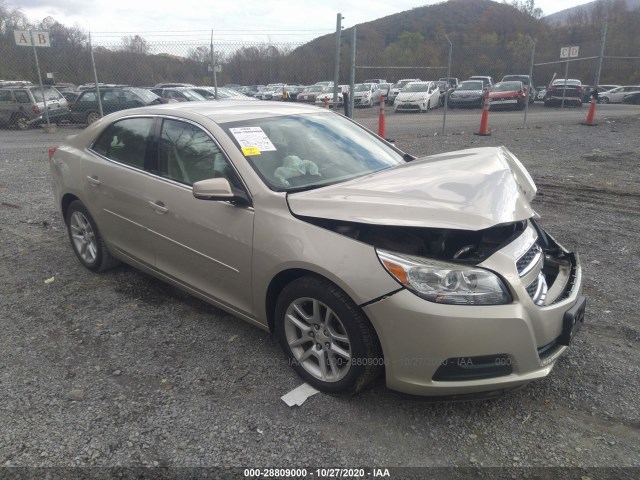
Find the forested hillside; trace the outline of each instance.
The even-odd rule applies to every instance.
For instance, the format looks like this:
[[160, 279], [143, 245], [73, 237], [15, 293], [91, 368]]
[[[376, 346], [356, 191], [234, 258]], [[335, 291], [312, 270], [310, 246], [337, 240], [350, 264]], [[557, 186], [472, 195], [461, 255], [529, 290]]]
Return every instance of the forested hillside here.
[[[403, 77], [435, 78], [446, 75], [450, 41], [452, 46], [452, 76], [465, 77], [474, 74], [491, 75], [499, 79], [504, 73], [528, 73], [535, 43], [536, 78], [546, 81], [553, 73], [564, 72], [559, 64], [539, 65], [559, 60], [560, 47], [580, 46], [580, 59], [599, 56], [604, 23], [607, 17], [607, 29], [601, 83], [623, 83], [640, 82], [640, 14], [640, 9], [629, 10], [626, 0], [602, 0], [589, 10], [578, 10], [562, 24], [550, 24], [543, 19], [533, 0], [516, 0], [500, 3], [489, 0], [450, 0], [444, 3], [416, 8], [358, 25], [356, 41], [356, 82], [368, 77], [396, 80]], [[335, 51], [335, 35], [325, 35], [303, 45], [238, 45], [216, 50], [217, 60], [222, 70], [218, 76], [219, 83], [255, 84], [276, 81], [306, 83], [333, 78]], [[105, 82], [147, 85], [162, 81], [177, 81], [211, 84], [209, 44], [195, 45], [178, 53], [152, 44], [139, 35], [122, 38], [121, 45], [93, 47], [100, 80]], [[50, 31], [52, 48], [42, 52], [43, 70], [59, 72], [59, 81], [86, 82], [93, 80], [87, 47], [88, 33], [77, 27], [66, 26], [49, 17], [39, 22], [28, 20], [23, 13], [0, 0], [0, 79], [36, 79], [33, 59], [14, 43], [13, 30], [33, 28]], [[571, 75], [589, 83], [593, 80], [596, 59], [571, 63]], [[343, 30], [341, 56], [341, 82], [347, 82], [352, 28]]]

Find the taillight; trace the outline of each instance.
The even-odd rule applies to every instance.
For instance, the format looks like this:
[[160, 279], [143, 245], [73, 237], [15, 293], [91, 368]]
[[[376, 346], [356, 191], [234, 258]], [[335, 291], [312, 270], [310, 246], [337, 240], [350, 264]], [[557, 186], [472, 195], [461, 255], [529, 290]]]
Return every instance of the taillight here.
[[53, 146], [48, 149], [48, 156], [50, 162], [52, 158], [52, 157], [55, 153], [58, 147], [57, 145], [55, 146]]
[[576, 88], [577, 92], [577, 93], [582, 94], [584, 93], [584, 91], [583, 87], [580, 86]]
[[33, 106], [33, 110], [34, 114], [38, 115], [40, 114], [40, 110], [38, 106], [36, 105], [37, 106]]

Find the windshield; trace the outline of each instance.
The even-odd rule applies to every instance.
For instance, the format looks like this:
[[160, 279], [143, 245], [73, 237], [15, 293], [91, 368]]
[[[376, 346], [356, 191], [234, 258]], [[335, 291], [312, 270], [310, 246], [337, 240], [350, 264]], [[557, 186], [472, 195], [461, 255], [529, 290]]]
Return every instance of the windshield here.
[[340, 182], [405, 163], [401, 154], [374, 135], [346, 118], [327, 112], [309, 114], [271, 117], [227, 123], [222, 126], [244, 155], [248, 162], [271, 189], [285, 191], [315, 188]]
[[312, 86], [307, 87], [302, 91], [306, 93], [320, 92], [322, 91], [324, 87], [321, 85], [314, 85]]
[[403, 92], [427, 92], [429, 89], [429, 84], [427, 83], [419, 83], [415, 82], [407, 85], [403, 90]]
[[499, 83], [495, 85], [492, 89], [493, 92], [508, 92], [521, 90], [522, 86], [521, 82], [505, 82], [503, 83]]
[[457, 90], [483, 90], [483, 82], [479, 81], [473, 81], [471, 82], [462, 82], [458, 88]]
[[159, 98], [159, 96], [149, 90], [144, 89], [140, 88], [131, 88], [130, 91], [132, 92], [142, 99], [145, 103], [150, 103]]
[[356, 84], [354, 87], [354, 91], [357, 92], [369, 91], [371, 88], [371, 84]]
[[506, 76], [503, 78], [503, 82], [508, 81], [521, 81], [524, 85], [528, 85], [529, 84], [529, 80], [528, 76], [521, 76], [514, 75], [510, 76]]
[[406, 85], [415, 80], [403, 80], [399, 82], [395, 85], [395, 88], [402, 88], [406, 86]]
[[[45, 97], [47, 101], [58, 100], [62, 98], [61, 94], [56, 90], [52, 88], [45, 88], [44, 91]], [[35, 87], [30, 89], [33, 96], [36, 102], [43, 102], [42, 89]]]

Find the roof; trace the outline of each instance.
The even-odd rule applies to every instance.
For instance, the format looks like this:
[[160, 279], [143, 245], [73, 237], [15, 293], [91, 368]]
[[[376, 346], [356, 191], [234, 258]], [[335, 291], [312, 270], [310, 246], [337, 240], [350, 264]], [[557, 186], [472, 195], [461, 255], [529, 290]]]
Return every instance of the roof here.
[[290, 102], [276, 102], [249, 100], [233, 100], [229, 99], [221, 102], [211, 101], [183, 102], [141, 107], [134, 110], [124, 110], [119, 113], [123, 116], [133, 114], [148, 114], [165, 115], [173, 113], [182, 114], [195, 120], [199, 116], [207, 117], [217, 123], [223, 123], [247, 119], [296, 114], [328, 112], [318, 107]]

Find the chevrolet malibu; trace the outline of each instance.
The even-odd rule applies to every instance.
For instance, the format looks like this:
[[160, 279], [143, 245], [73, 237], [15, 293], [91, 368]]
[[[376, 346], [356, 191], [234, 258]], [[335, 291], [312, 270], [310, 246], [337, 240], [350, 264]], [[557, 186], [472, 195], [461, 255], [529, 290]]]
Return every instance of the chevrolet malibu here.
[[544, 230], [530, 204], [537, 189], [519, 160], [504, 147], [477, 148], [415, 159], [343, 116], [311, 106], [265, 102], [189, 102], [127, 110], [108, 115], [49, 152], [55, 202], [65, 222], [73, 251], [83, 266], [100, 273], [123, 261], [213, 304], [258, 327], [274, 333], [295, 371], [309, 384], [328, 393], [356, 393], [382, 374], [389, 388], [417, 395], [450, 396], [506, 391], [548, 375], [583, 323], [585, 309], [579, 260]]

